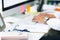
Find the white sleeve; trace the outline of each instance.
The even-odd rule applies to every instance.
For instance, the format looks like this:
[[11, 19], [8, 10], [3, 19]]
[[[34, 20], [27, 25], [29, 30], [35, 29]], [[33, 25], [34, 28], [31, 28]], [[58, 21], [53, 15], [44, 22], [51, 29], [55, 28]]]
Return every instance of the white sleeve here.
[[51, 28], [52, 28], [56, 30], [60, 30], [60, 19], [54, 18], [50, 19], [47, 21], [47, 23]]

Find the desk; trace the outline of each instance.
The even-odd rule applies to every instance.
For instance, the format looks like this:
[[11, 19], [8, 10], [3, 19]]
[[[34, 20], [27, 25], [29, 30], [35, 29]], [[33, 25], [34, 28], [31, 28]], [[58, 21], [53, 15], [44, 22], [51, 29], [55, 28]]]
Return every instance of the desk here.
[[[20, 26], [16, 28], [19, 29], [27, 29], [31, 32], [28, 33], [28, 40], [36, 40], [40, 39], [43, 35], [49, 31], [50, 27], [48, 25], [37, 23], [32, 22], [31, 20], [33, 17], [33, 15], [28, 16], [26, 15], [20, 15], [18, 19], [18, 16], [12, 17], [14, 16], [10, 17], [7, 17], [4, 19], [6, 24], [6, 28], [5, 31], [6, 31], [11, 28], [11, 31], [17, 23], [18, 25]], [[12, 25], [8, 23], [9, 21], [12, 22], [14, 22], [14, 24]], [[14, 21], [14, 19], [15, 19], [15, 20]], [[9, 26], [9, 27], [8, 28], [8, 26]]]
[[[5, 20], [5, 23], [6, 23], [6, 28], [5, 28], [5, 31], [8, 31], [8, 29], [10, 29], [13, 30], [14, 27], [15, 27], [16, 24], [18, 24], [19, 25], [19, 27], [17, 27], [17, 29], [28, 29], [30, 32], [28, 33], [29, 35], [28, 35], [28, 40], [37, 40], [40, 39], [43, 35], [49, 31], [50, 27], [48, 25], [45, 25], [45, 24], [34, 23], [31, 20], [33, 18], [34, 15], [30, 15], [29, 17], [28, 15], [21, 15], [17, 13], [3, 19]], [[48, 12], [48, 13], [54, 13], [54, 14], [57, 13], [53, 10], [56, 7], [51, 5], [46, 5], [43, 7], [43, 9], [45, 12]], [[14, 24], [10, 24], [8, 22], [14, 22]], [[36, 11], [35, 9], [34, 10]], [[56, 14], [59, 15], [59, 14]], [[46, 7], [46, 8], [45, 7]], [[53, 9], [52, 8], [53, 8]], [[51, 10], [52, 10], [52, 11]], [[58, 16], [57, 17], [58, 17]], [[60, 16], [59, 16], [60, 17]], [[22, 26], [22, 27], [21, 26]]]

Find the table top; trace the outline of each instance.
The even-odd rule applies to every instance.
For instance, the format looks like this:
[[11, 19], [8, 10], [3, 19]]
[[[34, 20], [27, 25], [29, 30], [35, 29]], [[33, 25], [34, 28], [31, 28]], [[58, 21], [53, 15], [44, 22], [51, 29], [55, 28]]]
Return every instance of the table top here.
[[[16, 17], [17, 16], [13, 17], [7, 17], [4, 19], [6, 24], [6, 29], [7, 29], [11, 28], [12, 30], [14, 27], [14, 26], [18, 25], [20, 26], [16, 27], [18, 29], [22, 29], [20, 30], [25, 29], [26, 29], [30, 31], [31, 32], [40, 32], [47, 33], [49, 31], [50, 27], [47, 25], [39, 23], [36, 23], [32, 22], [33, 15], [32, 17], [32, 15], [30, 16], [22, 15], [24, 16], [20, 16], [20, 18]], [[12, 25], [7, 22], [13, 22], [13, 24]], [[11, 25], [12, 27], [10, 27]], [[9, 24], [9, 27], [8, 26]]]

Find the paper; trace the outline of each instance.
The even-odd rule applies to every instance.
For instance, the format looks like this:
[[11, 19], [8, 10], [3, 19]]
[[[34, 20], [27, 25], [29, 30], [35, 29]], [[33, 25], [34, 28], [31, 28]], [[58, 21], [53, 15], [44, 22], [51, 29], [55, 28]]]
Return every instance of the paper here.
[[30, 5], [27, 5], [26, 8], [26, 12], [28, 12], [29, 14], [30, 10]]
[[20, 13], [23, 13], [25, 9], [23, 4], [22, 6], [21, 4], [20, 9]]

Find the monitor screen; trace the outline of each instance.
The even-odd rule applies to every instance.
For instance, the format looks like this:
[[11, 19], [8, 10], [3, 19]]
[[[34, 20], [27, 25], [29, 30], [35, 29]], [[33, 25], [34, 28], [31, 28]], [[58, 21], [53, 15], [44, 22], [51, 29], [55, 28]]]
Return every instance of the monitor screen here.
[[29, 0], [4, 0], [4, 8], [14, 5], [20, 3], [27, 1]]
[[3, 11], [10, 9], [19, 5], [19, 7], [22, 3], [23, 4], [33, 1], [34, 0], [2, 0], [2, 3]]

